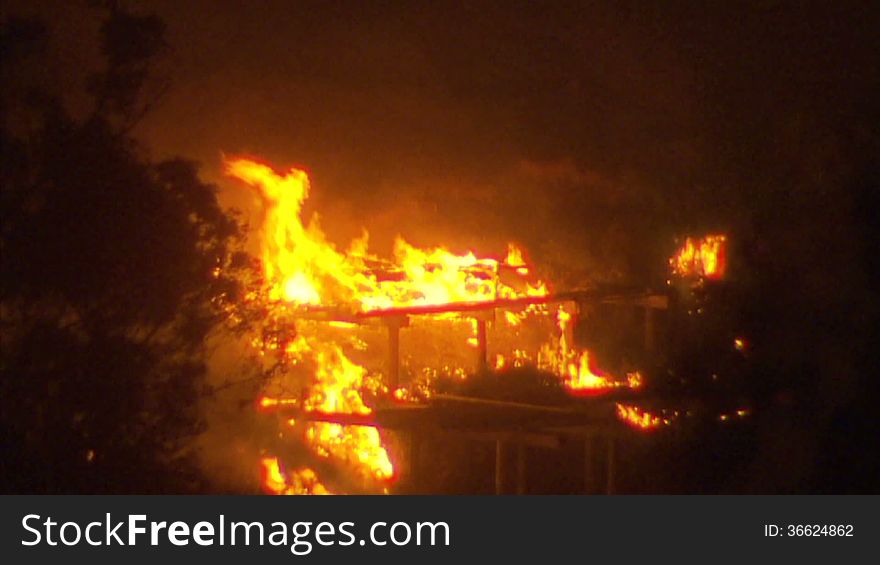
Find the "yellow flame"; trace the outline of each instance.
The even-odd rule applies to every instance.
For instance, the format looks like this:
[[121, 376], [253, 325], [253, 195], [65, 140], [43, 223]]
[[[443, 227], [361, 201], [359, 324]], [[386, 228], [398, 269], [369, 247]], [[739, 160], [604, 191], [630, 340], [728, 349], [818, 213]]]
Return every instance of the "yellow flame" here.
[[674, 274], [686, 277], [692, 276], [713, 279], [720, 279], [724, 277], [726, 269], [726, 243], [727, 239], [725, 235], [708, 235], [701, 239], [687, 238], [684, 244], [670, 260], [670, 265]]
[[[502, 264], [513, 269], [520, 278], [530, 274], [521, 249], [511, 244], [505, 260], [477, 257], [473, 252], [457, 255], [441, 247], [420, 249], [399, 238], [395, 241], [392, 261], [383, 261], [370, 254], [368, 247], [369, 236], [366, 231], [343, 253], [327, 240], [315, 215], [307, 224], [302, 220], [303, 206], [310, 192], [309, 177], [304, 171], [292, 168], [281, 175], [265, 164], [247, 159], [226, 160], [226, 173], [257, 190], [264, 204], [262, 260], [269, 301], [280, 303], [277, 312], [286, 312], [286, 305], [302, 309], [331, 306], [368, 310], [464, 302], [479, 302], [528, 296], [542, 296], [549, 292], [544, 283], [500, 277]], [[366, 369], [350, 360], [337, 344], [298, 335], [287, 343], [265, 342], [262, 348], [278, 352], [297, 362], [312, 362], [315, 368], [314, 381], [303, 397], [302, 408], [308, 411], [365, 415], [371, 412], [361, 393], [370, 385]], [[317, 454], [345, 463], [363, 476], [386, 481], [394, 476], [394, 469], [376, 428], [365, 426], [347, 426], [325, 422], [314, 422], [303, 425], [306, 441]], [[272, 492], [315, 492], [324, 489], [311, 470], [303, 470], [284, 476], [276, 460], [264, 459], [266, 489]], [[266, 409], [298, 404], [298, 400], [263, 397], [259, 406]], [[349, 324], [334, 323], [336, 328], [351, 328]]]
[[566, 387], [571, 391], [577, 393], [601, 392], [619, 387], [639, 388], [642, 383], [641, 375], [637, 373], [630, 373], [625, 381], [619, 380], [595, 368], [592, 363], [589, 350], [579, 350], [569, 343], [568, 328], [573, 323], [574, 317], [572, 313], [563, 307], [559, 307], [557, 311], [557, 325], [559, 332], [558, 340], [545, 343], [538, 355], [538, 367], [562, 376]]
[[626, 423], [634, 427], [644, 430], [656, 429], [662, 425], [670, 425], [670, 420], [653, 414], [636, 406], [628, 405], [617, 403], [616, 406], [618, 417]]
[[263, 486], [266, 491], [272, 494], [285, 495], [307, 494], [322, 495], [332, 494], [320, 481], [312, 469], [304, 468], [293, 471], [285, 475], [277, 458], [267, 457], [260, 460], [263, 471]]
[[[353, 242], [347, 253], [340, 252], [326, 238], [320, 227], [316, 215], [306, 226], [301, 219], [302, 208], [310, 189], [308, 176], [304, 171], [294, 168], [281, 175], [266, 165], [247, 159], [233, 159], [226, 162], [226, 173], [255, 188], [262, 197], [266, 211], [262, 257], [265, 274], [270, 286], [269, 298], [303, 306], [336, 304], [355, 305], [367, 310], [409, 306], [484, 301], [521, 296], [543, 295], [549, 291], [543, 283], [528, 284], [522, 292], [502, 283], [497, 275], [500, 260], [490, 258], [478, 258], [473, 252], [457, 255], [443, 248], [418, 249], [399, 237], [395, 242], [392, 261], [386, 269], [402, 275], [395, 277], [378, 277], [379, 273], [367, 266], [367, 261], [379, 262], [368, 250], [368, 232]], [[528, 271], [520, 248], [510, 245], [507, 260], [513, 266]]]

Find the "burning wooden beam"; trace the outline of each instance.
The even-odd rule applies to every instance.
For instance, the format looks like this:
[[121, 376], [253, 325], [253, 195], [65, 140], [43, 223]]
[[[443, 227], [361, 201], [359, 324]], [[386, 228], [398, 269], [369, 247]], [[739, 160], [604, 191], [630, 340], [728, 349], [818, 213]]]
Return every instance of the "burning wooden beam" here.
[[335, 413], [305, 410], [295, 406], [279, 405], [272, 409], [298, 421], [323, 422], [351, 426], [365, 426], [392, 429], [415, 429], [429, 427], [477, 431], [496, 431], [515, 430], [522, 433], [531, 431], [552, 430], [564, 431], [585, 426], [599, 426], [614, 419], [614, 402], [598, 399], [568, 407], [547, 406], [517, 402], [446, 395], [434, 396], [430, 404], [381, 407], [368, 414]]
[[407, 316], [386, 317], [384, 320], [388, 333], [388, 359], [387, 363], [388, 379], [387, 385], [391, 391], [398, 389], [399, 384], [400, 358], [400, 328], [409, 326], [409, 320]]
[[668, 309], [668, 299], [667, 295], [639, 290], [613, 289], [615, 290], [582, 290], [516, 298], [468, 302], [452, 302], [441, 304], [422, 305], [370, 310], [355, 312], [335, 307], [308, 307], [291, 313], [293, 318], [357, 323], [363, 324], [373, 319], [396, 318], [407, 316], [434, 315], [449, 313], [475, 313], [502, 309], [521, 310], [530, 306], [565, 302], [623, 304], [655, 309]]

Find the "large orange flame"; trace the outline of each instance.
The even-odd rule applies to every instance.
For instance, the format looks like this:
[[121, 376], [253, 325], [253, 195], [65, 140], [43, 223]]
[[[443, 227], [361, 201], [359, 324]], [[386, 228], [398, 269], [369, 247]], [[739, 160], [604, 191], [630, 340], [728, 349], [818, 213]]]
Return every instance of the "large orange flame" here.
[[[457, 255], [441, 247], [425, 250], [414, 247], [401, 238], [395, 241], [393, 261], [383, 261], [369, 252], [367, 231], [343, 253], [326, 239], [315, 216], [307, 225], [302, 222], [302, 209], [310, 190], [308, 175], [295, 167], [280, 175], [268, 166], [249, 159], [231, 159], [226, 162], [226, 173], [256, 189], [263, 200], [266, 212], [263, 226], [262, 259], [269, 300], [301, 309], [329, 306], [369, 310], [465, 302], [477, 302], [545, 294], [549, 291], [543, 283], [507, 284], [511, 281], [500, 276], [501, 265], [512, 268], [521, 278], [530, 274], [520, 249], [510, 245], [506, 262], [493, 258], [479, 258], [473, 252]], [[340, 346], [300, 335], [284, 347], [283, 354], [297, 362], [311, 361], [315, 368], [314, 381], [301, 406], [304, 410], [346, 414], [369, 414], [371, 410], [364, 401], [362, 390], [367, 384], [367, 370], [348, 359]], [[305, 437], [317, 454], [347, 463], [363, 476], [378, 480], [393, 478], [394, 468], [375, 428], [322, 423], [307, 423]], [[264, 462], [266, 489], [272, 492], [287, 493], [326, 489], [306, 472], [284, 476], [274, 458], [266, 458]], [[262, 408], [297, 404], [297, 400], [264, 397], [260, 402]]]
[[[294, 168], [281, 175], [266, 165], [247, 159], [227, 160], [226, 172], [259, 190], [267, 209], [264, 228], [263, 261], [266, 277], [270, 284], [270, 298], [300, 305], [356, 305], [365, 310], [458, 302], [488, 301], [503, 298], [547, 294], [547, 287], [540, 282], [518, 290], [501, 282], [496, 275], [501, 261], [494, 258], [478, 258], [473, 252], [457, 255], [441, 247], [424, 250], [414, 247], [401, 238], [395, 241], [393, 263], [383, 262], [368, 251], [368, 233], [352, 242], [347, 252], [340, 252], [326, 239], [315, 216], [306, 226], [301, 219], [302, 206], [309, 193], [309, 179], [305, 172]], [[527, 270], [520, 250], [512, 245], [507, 256], [518, 268]], [[391, 272], [398, 276], [380, 276]]]
[[[456, 303], [475, 303], [546, 295], [550, 292], [544, 283], [531, 280], [531, 271], [520, 248], [510, 244], [505, 258], [480, 257], [473, 253], [456, 254], [442, 247], [420, 249], [399, 238], [395, 242], [392, 260], [383, 260], [369, 252], [367, 231], [343, 252], [326, 239], [315, 215], [306, 225], [302, 219], [303, 206], [310, 192], [308, 174], [295, 168], [282, 173], [251, 159], [233, 159], [226, 161], [226, 173], [257, 190], [265, 205], [262, 252], [267, 297], [280, 315], [331, 308], [335, 311], [357, 312]], [[262, 342], [262, 349], [273, 350], [295, 364], [313, 367], [313, 381], [300, 398], [263, 397], [258, 404], [263, 409], [294, 406], [307, 411], [335, 414], [369, 415], [372, 411], [365, 401], [364, 392], [382, 387], [381, 380], [350, 359], [341, 345], [299, 330], [296, 336], [284, 342]], [[377, 428], [324, 422], [311, 422], [299, 427], [291, 421], [295, 428], [302, 430], [306, 444], [318, 455], [345, 465], [366, 481], [386, 482], [394, 477], [394, 467]], [[557, 373], [573, 392], [604, 390], [617, 386], [639, 386], [639, 375], [631, 375], [628, 382], [620, 382], [592, 367], [588, 352], [576, 350], [566, 337], [572, 314], [560, 308], [558, 316], [560, 335], [536, 354], [538, 367]], [[326, 494], [328, 490], [311, 468], [286, 471], [276, 457], [263, 458], [263, 488], [274, 494]], [[551, 311], [544, 306], [517, 311], [505, 310], [501, 322], [516, 328], [528, 315], [551, 316]], [[514, 366], [533, 361], [526, 351], [514, 350], [509, 362]], [[410, 397], [410, 391], [402, 389], [388, 392], [398, 399]], [[352, 324], [334, 323], [334, 329], [353, 329]], [[463, 377], [465, 370], [457, 366], [452, 372]], [[497, 363], [503, 366], [508, 360], [499, 354]], [[477, 345], [473, 335], [467, 341]]]
[[300, 469], [286, 474], [282, 471], [281, 465], [277, 458], [267, 458], [261, 460], [263, 472], [263, 485], [267, 492], [274, 494], [315, 494], [324, 495], [331, 494], [318, 479], [314, 471], [307, 468]]

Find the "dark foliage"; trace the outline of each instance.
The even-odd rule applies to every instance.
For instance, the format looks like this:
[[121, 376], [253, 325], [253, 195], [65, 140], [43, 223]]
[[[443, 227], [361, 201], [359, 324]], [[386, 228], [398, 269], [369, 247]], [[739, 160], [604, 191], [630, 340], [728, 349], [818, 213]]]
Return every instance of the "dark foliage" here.
[[[227, 276], [239, 233], [238, 223], [218, 206], [214, 187], [200, 181], [195, 163], [177, 159], [152, 164], [127, 133], [156, 99], [148, 94], [152, 62], [164, 47], [162, 21], [111, 9], [101, 29], [101, 50], [107, 66], [88, 81], [95, 106], [84, 118], [74, 118], [46, 85], [26, 81], [27, 73], [8, 73], [17, 82], [4, 94], [9, 112], [2, 131], [2, 210], [0, 300], [2, 316], [2, 359], [0, 370], [0, 440], [5, 449], [0, 465], [0, 490], [18, 492], [182, 492], [199, 489], [188, 441], [202, 429], [197, 400], [205, 393], [204, 340], [224, 317], [223, 306], [237, 297], [237, 284]], [[3, 23], [2, 42], [3, 68], [19, 70], [38, 67], [47, 31], [39, 22], [10, 19]]]

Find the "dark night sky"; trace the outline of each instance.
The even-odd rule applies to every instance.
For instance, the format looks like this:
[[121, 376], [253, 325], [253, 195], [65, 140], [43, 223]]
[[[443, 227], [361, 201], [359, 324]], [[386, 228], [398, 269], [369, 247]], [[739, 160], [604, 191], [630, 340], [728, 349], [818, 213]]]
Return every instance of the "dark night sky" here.
[[[878, 89], [877, 16], [870, 3], [834, 2], [807, 9], [796, 3], [761, 2], [749, 9], [694, 3], [481, 3], [186, 2], [157, 0], [130, 4], [158, 14], [167, 22], [171, 51], [162, 66], [173, 86], [163, 104], [140, 125], [138, 134], [155, 157], [180, 154], [203, 162], [206, 177], [231, 187], [219, 174], [221, 152], [258, 154], [280, 167], [300, 163], [313, 173], [314, 205], [323, 211], [330, 236], [344, 243], [366, 224], [382, 248], [397, 231], [418, 243], [495, 246], [510, 238], [523, 240], [536, 254], [552, 258], [568, 246], [587, 264], [594, 260], [613, 266], [607, 256], [639, 245], [638, 226], [651, 236], [684, 227], [728, 227], [763, 189], [784, 178], [797, 187], [833, 181], [858, 159], [853, 148], [877, 141], [874, 122]], [[97, 14], [85, 2], [40, 7], [28, 2], [11, 2], [10, 12], [43, 14], [54, 30], [59, 83], [75, 87], [96, 59]], [[244, 193], [232, 187], [224, 193], [227, 203], [248, 209]]]

